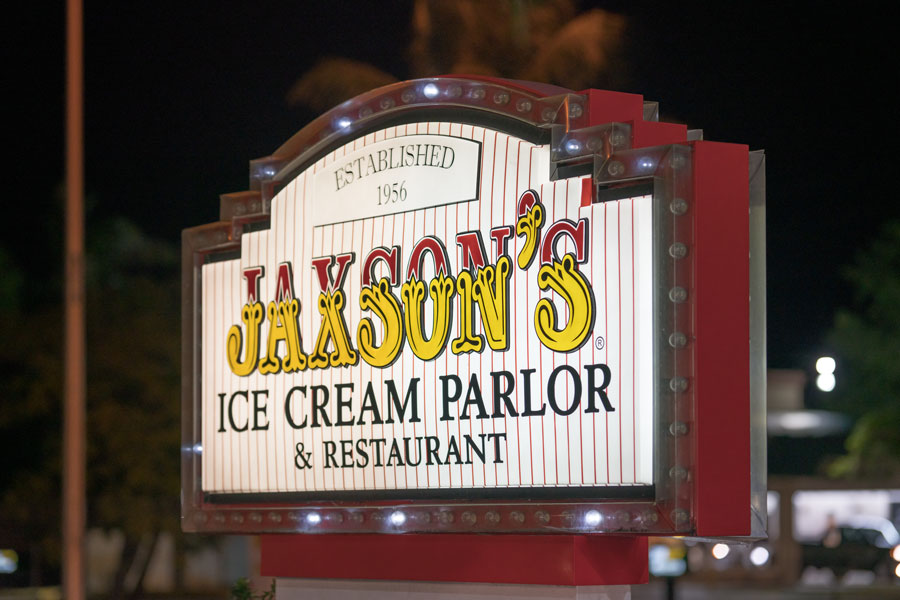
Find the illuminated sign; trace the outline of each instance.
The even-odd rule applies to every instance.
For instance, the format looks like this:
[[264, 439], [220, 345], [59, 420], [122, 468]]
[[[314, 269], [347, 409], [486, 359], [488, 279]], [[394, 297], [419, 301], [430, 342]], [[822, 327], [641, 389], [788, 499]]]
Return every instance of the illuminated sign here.
[[550, 181], [549, 144], [534, 144], [490, 128], [447, 122], [428, 122], [382, 129], [350, 141], [305, 168], [272, 199], [271, 228], [243, 235], [240, 257], [206, 264], [202, 273], [203, 491], [213, 493], [302, 493], [326, 498], [330, 492], [428, 490], [428, 497], [441, 498], [443, 489], [478, 488], [483, 495], [512, 488], [652, 485], [652, 200], [649, 194], [602, 203], [582, 204], [585, 176]]
[[764, 172], [762, 160], [742, 146], [689, 140], [685, 126], [656, 122], [655, 105], [633, 95], [591, 90], [577, 94], [534, 84], [474, 78], [438, 78], [397, 83], [359, 96], [317, 118], [270, 156], [251, 162], [251, 190], [222, 196], [220, 221], [184, 231], [182, 513], [185, 530], [213, 532], [594, 532], [758, 536], [765, 523], [764, 432], [764, 266], [746, 259], [764, 255], [764, 204], [756, 175]]

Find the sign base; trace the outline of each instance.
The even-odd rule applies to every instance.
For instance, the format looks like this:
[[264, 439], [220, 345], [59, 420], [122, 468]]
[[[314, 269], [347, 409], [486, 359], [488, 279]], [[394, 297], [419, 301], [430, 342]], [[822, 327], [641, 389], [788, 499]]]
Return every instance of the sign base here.
[[527, 597], [531, 600], [626, 600], [631, 597], [631, 585], [605, 586], [532, 586], [508, 584], [448, 583], [393, 581], [358, 581], [336, 580], [296, 579], [279, 578], [276, 583], [276, 592], [279, 600], [346, 600], [363, 598], [370, 600], [516, 600]]
[[648, 579], [648, 543], [645, 537], [614, 536], [429, 534], [423, 535], [371, 535], [266, 535], [261, 537], [261, 574], [265, 577], [392, 581], [394, 586], [411, 582], [452, 582], [557, 586], [613, 586], [646, 583]]

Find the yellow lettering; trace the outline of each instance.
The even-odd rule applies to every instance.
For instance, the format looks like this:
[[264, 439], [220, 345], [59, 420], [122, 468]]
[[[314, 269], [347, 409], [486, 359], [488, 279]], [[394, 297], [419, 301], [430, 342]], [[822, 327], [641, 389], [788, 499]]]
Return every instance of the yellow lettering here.
[[[451, 351], [455, 354], [470, 352], [479, 352], [483, 350], [485, 337], [490, 348], [496, 351], [504, 351], [508, 349], [508, 284], [511, 273], [511, 262], [508, 256], [502, 255], [495, 265], [480, 266], [474, 279], [468, 271], [461, 272], [457, 279], [457, 288], [460, 298], [459, 336], [451, 342]], [[475, 302], [478, 306], [485, 335], [475, 334], [474, 311]]]
[[572, 352], [583, 344], [593, 327], [595, 310], [593, 297], [589, 283], [584, 276], [577, 268], [574, 255], [566, 254], [561, 261], [554, 261], [541, 267], [538, 274], [538, 284], [541, 291], [550, 288], [561, 296], [568, 306], [569, 321], [561, 328], [556, 328], [559, 320], [555, 307], [550, 299], [544, 298], [537, 303], [535, 313], [535, 326], [537, 335], [543, 345], [549, 349], [558, 352]]
[[470, 352], [481, 352], [484, 348], [484, 337], [474, 332], [473, 287], [473, 277], [469, 271], [465, 270], [457, 275], [456, 286], [460, 301], [459, 336], [451, 341], [450, 348], [452, 353], [457, 355]]
[[511, 262], [508, 256], [504, 255], [497, 260], [496, 266], [486, 266], [479, 268], [477, 279], [474, 284], [473, 295], [478, 304], [484, 330], [488, 345], [495, 351], [504, 351], [508, 349], [508, 328], [509, 322], [508, 297], [509, 279], [511, 275]]
[[404, 304], [404, 320], [407, 338], [413, 353], [422, 360], [432, 360], [441, 354], [449, 336], [452, 313], [451, 299], [455, 294], [455, 283], [452, 276], [446, 276], [441, 272], [429, 283], [429, 291], [434, 303], [433, 312], [432, 334], [430, 339], [426, 339], [424, 329], [425, 284], [414, 278], [402, 284], [401, 293]]
[[517, 236], [525, 236], [525, 241], [517, 259], [517, 263], [520, 269], [524, 270], [529, 267], [536, 253], [540, 236], [540, 230], [543, 224], [544, 218], [544, 213], [542, 204], [536, 202], [528, 209], [526, 213], [519, 218], [516, 224], [516, 232]]
[[[269, 302], [267, 310], [269, 325], [266, 356], [260, 361], [259, 370], [261, 374], [279, 373], [279, 371], [290, 372], [305, 370], [307, 365], [307, 355], [302, 351], [297, 319], [300, 308], [298, 300], [294, 299], [289, 301]], [[277, 355], [278, 341], [284, 341], [286, 346], [286, 354], [282, 361]]]
[[[343, 309], [345, 305], [345, 298], [342, 289], [328, 292], [320, 292], [318, 302], [318, 309], [322, 317], [321, 326], [313, 352], [309, 356], [308, 361], [309, 367], [313, 369], [329, 367], [348, 366], [356, 364], [358, 360], [358, 354], [351, 346], [347, 327], [343, 314]], [[329, 339], [333, 343], [334, 351], [329, 353], [328, 348]]]
[[247, 331], [247, 341], [244, 361], [240, 361], [243, 342], [243, 337], [241, 327], [233, 324], [228, 331], [226, 343], [228, 365], [236, 376], [249, 376], [256, 368], [259, 349], [259, 331], [263, 316], [263, 308], [261, 303], [256, 302], [252, 304], [245, 304], [241, 312], [241, 318]]
[[382, 278], [377, 285], [363, 287], [360, 293], [360, 306], [362, 310], [371, 310], [383, 323], [384, 337], [380, 345], [375, 346], [375, 326], [371, 318], [363, 318], [358, 325], [357, 340], [359, 352], [365, 362], [374, 367], [386, 367], [391, 365], [399, 355], [404, 343], [402, 314], [399, 302], [390, 290], [390, 281], [386, 278]]

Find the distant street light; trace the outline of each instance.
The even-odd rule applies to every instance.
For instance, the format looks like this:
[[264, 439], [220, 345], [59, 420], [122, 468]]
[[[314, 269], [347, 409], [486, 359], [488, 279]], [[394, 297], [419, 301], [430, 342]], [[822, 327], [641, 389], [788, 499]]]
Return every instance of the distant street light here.
[[822, 374], [833, 374], [836, 367], [836, 363], [834, 358], [825, 356], [826, 357], [820, 357], [816, 362], [816, 369], [817, 373]]
[[834, 372], [836, 368], [836, 363], [833, 357], [820, 357], [816, 362], [816, 370], [818, 374], [816, 381], [816, 385], [821, 391], [830, 392], [834, 390], [836, 383]]

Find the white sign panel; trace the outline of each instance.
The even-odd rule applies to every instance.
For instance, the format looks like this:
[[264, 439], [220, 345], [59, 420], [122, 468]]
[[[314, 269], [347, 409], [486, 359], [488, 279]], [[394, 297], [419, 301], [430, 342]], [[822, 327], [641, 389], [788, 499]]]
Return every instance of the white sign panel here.
[[549, 181], [549, 149], [487, 128], [443, 122], [398, 125], [364, 136], [325, 156], [296, 177], [272, 201], [271, 228], [242, 235], [240, 258], [205, 264], [202, 271], [202, 489], [209, 494], [286, 493], [322, 498], [336, 492], [376, 492], [388, 496], [442, 497], [449, 490], [470, 489], [481, 496], [522, 488], [613, 488], [652, 484], [652, 215], [650, 195], [582, 206], [582, 178]]

